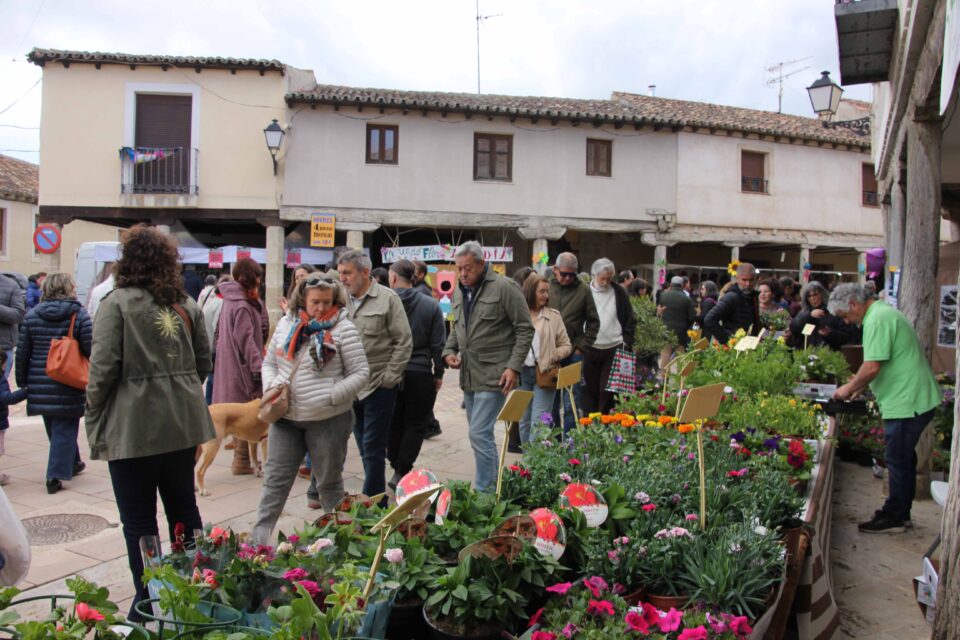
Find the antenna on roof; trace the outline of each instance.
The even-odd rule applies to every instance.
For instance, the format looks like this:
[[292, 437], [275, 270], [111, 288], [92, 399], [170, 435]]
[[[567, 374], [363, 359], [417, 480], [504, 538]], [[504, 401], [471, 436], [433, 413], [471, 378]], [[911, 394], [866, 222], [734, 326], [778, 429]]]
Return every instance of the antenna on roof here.
[[[764, 82], [767, 87], [778, 85], [778, 113], [782, 113], [783, 82], [787, 78], [809, 69], [809, 65], [799, 68], [789, 69], [812, 58], [812, 56], [808, 56], [800, 59], [788, 61], [783, 61], [766, 68], [766, 72], [768, 76]], [[787, 73], [784, 73], [784, 67], [788, 68]]]
[[478, 96], [481, 92], [480, 85], [480, 26], [482, 21], [492, 18], [502, 16], [503, 14], [480, 15], [479, 0], [476, 0], [476, 22], [477, 44], [477, 90]]

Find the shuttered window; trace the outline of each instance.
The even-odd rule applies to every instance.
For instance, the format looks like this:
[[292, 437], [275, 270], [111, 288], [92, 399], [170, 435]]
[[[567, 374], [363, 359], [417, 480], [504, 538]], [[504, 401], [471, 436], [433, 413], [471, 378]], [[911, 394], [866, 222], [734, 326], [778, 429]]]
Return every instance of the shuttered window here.
[[137, 192], [176, 192], [189, 190], [190, 179], [192, 95], [165, 95], [137, 94], [136, 101], [135, 145], [138, 149], [163, 154], [159, 159], [137, 164], [134, 178]]
[[586, 149], [586, 174], [590, 176], [601, 176], [610, 177], [612, 174], [612, 141], [606, 140], [588, 139]]
[[745, 192], [768, 193], [767, 182], [765, 174], [765, 166], [766, 154], [758, 152], [746, 151], [741, 151], [741, 190]]
[[862, 206], [868, 206], [875, 207], [879, 206], [878, 193], [878, 185], [875, 173], [874, 165], [870, 163], [862, 163]]
[[367, 124], [366, 162], [370, 164], [398, 164], [398, 125], [379, 125]]
[[476, 133], [474, 149], [474, 180], [487, 180], [508, 181], [512, 180], [512, 136], [508, 135], [486, 134]]

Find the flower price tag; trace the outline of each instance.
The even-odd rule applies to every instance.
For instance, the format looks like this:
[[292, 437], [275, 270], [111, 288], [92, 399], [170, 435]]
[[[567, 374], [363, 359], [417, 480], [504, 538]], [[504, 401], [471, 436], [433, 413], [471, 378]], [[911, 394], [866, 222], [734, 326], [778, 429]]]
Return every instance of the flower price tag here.
[[562, 508], [575, 508], [583, 513], [589, 527], [597, 528], [606, 520], [608, 513], [608, 507], [603, 497], [595, 488], [588, 484], [578, 483], [572, 483], [567, 485], [561, 493], [560, 499]]
[[816, 328], [816, 325], [807, 323], [809, 324], [805, 324], [802, 330], [802, 335], [809, 336], [813, 334]]
[[551, 556], [558, 561], [566, 549], [566, 534], [564, 524], [557, 514], [546, 508], [538, 508], [529, 514], [536, 524], [537, 530], [534, 546], [541, 554]]
[[402, 477], [397, 485], [395, 495], [397, 506], [403, 505], [408, 500], [415, 495], [426, 492], [430, 492], [430, 503], [436, 499], [436, 489], [440, 487], [440, 483], [435, 474], [427, 469], [415, 469]]
[[734, 349], [739, 352], [756, 349], [761, 339], [757, 336], [746, 336], [737, 341]]
[[451, 504], [452, 494], [449, 489], [444, 489], [439, 495], [436, 505], [435, 516], [435, 523], [438, 525], [442, 525], [450, 509]]

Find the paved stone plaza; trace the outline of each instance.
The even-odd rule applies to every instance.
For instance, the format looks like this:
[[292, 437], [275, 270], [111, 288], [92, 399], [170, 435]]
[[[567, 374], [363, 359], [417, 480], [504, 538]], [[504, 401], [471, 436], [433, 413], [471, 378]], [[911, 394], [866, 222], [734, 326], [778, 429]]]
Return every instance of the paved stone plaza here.
[[[44, 543], [33, 545], [33, 563], [22, 589], [32, 588], [34, 594], [65, 593], [64, 579], [78, 573], [108, 589], [123, 611], [127, 610], [133, 592], [116, 508], [106, 463], [87, 460], [88, 450], [81, 427], [81, 451], [88, 468], [56, 495], [48, 495], [43, 484], [48, 447], [40, 417], [26, 417], [24, 403], [11, 409], [11, 426], [6, 438], [7, 454], [0, 459], [0, 470], [12, 477], [4, 490], [26, 524], [35, 523]], [[903, 535], [860, 535], [854, 526], [880, 504], [881, 484], [867, 469], [848, 463], [838, 463], [835, 481], [832, 540], [833, 581], [841, 610], [842, 630], [847, 637], [886, 639], [929, 638], [929, 625], [923, 621], [913, 595], [911, 578], [921, 572], [921, 557], [938, 533], [941, 511], [931, 500], [915, 503], [913, 511], [914, 530]], [[473, 461], [456, 373], [449, 371], [435, 409], [444, 434], [425, 443], [418, 464], [434, 471], [443, 479], [473, 480]], [[247, 532], [253, 524], [260, 493], [261, 478], [230, 475], [231, 451], [222, 450], [207, 475], [207, 486], [213, 495], [198, 499], [203, 521]], [[286, 532], [319, 515], [306, 507], [307, 480], [297, 479], [278, 527]], [[346, 490], [357, 493], [362, 485], [362, 466], [352, 439], [345, 469]], [[160, 535], [166, 540], [167, 523], [160, 514]]]

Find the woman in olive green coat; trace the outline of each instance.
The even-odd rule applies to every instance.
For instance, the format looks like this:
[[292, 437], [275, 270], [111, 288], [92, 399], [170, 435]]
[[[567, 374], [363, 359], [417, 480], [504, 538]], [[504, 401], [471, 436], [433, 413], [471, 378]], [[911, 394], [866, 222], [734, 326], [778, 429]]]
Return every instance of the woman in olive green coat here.
[[[199, 306], [183, 291], [178, 252], [172, 241], [154, 228], [138, 225], [124, 235], [121, 257], [114, 267], [116, 288], [101, 301], [94, 326], [85, 422], [92, 459], [107, 460], [121, 520], [136, 592], [133, 604], [148, 597], [142, 581], [143, 565], [140, 549], [140, 537], [158, 535], [156, 496], [159, 491], [170, 529], [170, 540], [176, 539], [175, 529], [180, 523], [187, 542], [202, 524], [194, 493], [193, 476], [196, 446], [216, 436], [202, 392], [201, 382], [211, 369], [210, 347]], [[131, 608], [130, 620], [141, 617]]]

